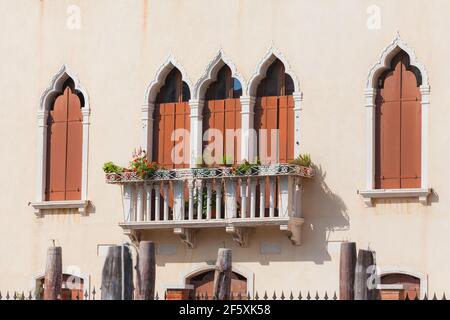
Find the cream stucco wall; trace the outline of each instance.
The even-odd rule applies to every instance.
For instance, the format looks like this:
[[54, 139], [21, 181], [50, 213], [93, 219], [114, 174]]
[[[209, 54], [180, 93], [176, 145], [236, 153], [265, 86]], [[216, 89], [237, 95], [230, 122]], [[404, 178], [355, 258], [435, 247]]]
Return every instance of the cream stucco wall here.
[[[450, 3], [444, 0], [423, 1], [419, 0], [319, 0], [232, 0], [226, 1], [194, 0], [127, 0], [71, 0], [0, 0], [0, 151], [0, 165], [3, 169], [0, 217], [0, 290], [26, 290], [31, 287], [34, 276], [44, 270], [46, 249], [54, 238], [63, 248], [64, 267], [76, 265], [91, 278], [92, 285], [99, 287], [103, 258], [97, 256], [97, 244], [120, 243], [124, 237], [118, 225], [122, 218], [119, 187], [105, 184], [101, 165], [110, 159], [126, 165], [133, 148], [141, 143], [141, 109], [146, 89], [169, 54], [173, 54], [184, 68], [193, 84], [202, 76], [207, 65], [221, 47], [247, 81], [251, 78], [257, 65], [270, 47], [274, 46], [286, 57], [299, 80], [304, 97], [301, 119], [301, 150], [310, 154], [321, 169], [317, 178], [305, 183], [303, 208], [305, 219], [303, 246], [294, 248], [286, 238], [274, 230], [255, 230], [248, 249], [237, 248], [225, 232], [201, 231], [197, 249], [188, 251], [171, 232], [155, 232], [147, 236], [160, 243], [177, 244], [177, 256], [157, 256], [158, 289], [182, 282], [180, 277], [196, 266], [215, 259], [217, 247], [225, 244], [233, 247], [234, 260], [240, 268], [254, 272], [255, 290], [306, 290], [335, 291], [338, 284], [339, 242], [345, 240], [356, 241], [359, 248], [373, 248], [376, 252], [379, 266], [413, 270], [428, 276], [429, 292], [449, 292], [450, 249], [446, 242], [450, 239], [450, 190], [446, 184], [450, 179], [448, 144], [450, 140], [448, 125], [450, 118], [449, 62], [450, 47], [447, 43]], [[429, 183], [434, 190], [429, 207], [412, 200], [388, 201], [367, 209], [357, 191], [365, 188], [366, 174], [364, 89], [368, 72], [383, 50], [394, 39], [397, 29], [427, 69], [431, 85], [431, 100], [429, 126]], [[37, 115], [40, 97], [62, 64], [68, 64], [88, 91], [91, 105], [88, 177], [88, 197], [93, 205], [88, 216], [64, 212], [37, 219], [28, 203], [34, 201], [37, 145]], [[81, 30], [68, 30], [66, 8], [73, 3], [81, 8]], [[372, 30], [367, 27], [367, 7], [375, 4], [381, 8], [381, 30]], [[282, 252], [276, 255], [260, 255], [259, 246], [263, 241], [281, 244]]]

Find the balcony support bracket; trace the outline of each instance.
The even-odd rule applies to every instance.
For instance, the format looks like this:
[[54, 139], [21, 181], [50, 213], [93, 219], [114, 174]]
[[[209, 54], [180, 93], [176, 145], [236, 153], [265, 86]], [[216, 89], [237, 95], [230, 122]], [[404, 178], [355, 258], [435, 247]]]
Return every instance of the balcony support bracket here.
[[181, 241], [185, 244], [187, 248], [192, 249], [194, 249], [196, 245], [196, 236], [197, 230], [192, 228], [174, 228], [174, 234], [178, 235]]
[[301, 241], [301, 233], [302, 229], [303, 219], [296, 219], [288, 222], [288, 224], [284, 224], [280, 225], [280, 229], [289, 239], [292, 243], [293, 245], [297, 246], [301, 246], [302, 242]]
[[125, 229], [124, 232], [125, 235], [128, 236], [131, 242], [136, 245], [139, 246], [139, 243], [141, 239], [141, 232], [137, 230], [129, 229]]
[[231, 225], [227, 226], [226, 227], [226, 232], [232, 235], [233, 240], [241, 247], [244, 248], [248, 247], [249, 237], [249, 233], [250, 235], [251, 228], [245, 227], [238, 227]]

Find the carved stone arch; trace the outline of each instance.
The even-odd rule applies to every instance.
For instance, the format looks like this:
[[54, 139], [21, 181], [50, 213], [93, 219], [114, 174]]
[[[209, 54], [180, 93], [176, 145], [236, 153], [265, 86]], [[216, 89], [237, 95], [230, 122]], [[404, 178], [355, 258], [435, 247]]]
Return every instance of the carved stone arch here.
[[367, 89], [371, 89], [376, 87], [377, 80], [382, 73], [390, 68], [392, 59], [402, 50], [407, 53], [410, 59], [410, 65], [416, 67], [420, 71], [422, 78], [422, 87], [429, 87], [430, 85], [427, 71], [424, 65], [419, 62], [416, 56], [414, 49], [408, 46], [406, 42], [401, 38], [399, 32], [394, 39], [382, 52], [377, 62], [371, 68], [367, 77], [366, 86]]
[[248, 82], [247, 89], [247, 95], [255, 98], [258, 86], [261, 81], [266, 75], [266, 73], [271, 64], [278, 58], [283, 64], [285, 68], [285, 73], [291, 77], [294, 84], [294, 93], [300, 93], [300, 88], [298, 80], [295, 74], [287, 60], [285, 56], [278, 50], [272, 46], [267, 52], [258, 64], [256, 68], [255, 72]]
[[242, 87], [242, 92], [245, 93], [246, 91], [246, 82], [243, 76], [237, 71], [237, 67], [232, 61], [224, 52], [221, 48], [214, 57], [208, 64], [203, 75], [196, 83], [194, 89], [193, 99], [202, 100], [204, 99], [207, 90], [210, 84], [216, 80], [217, 80], [217, 75], [220, 69], [225, 65], [229, 67], [231, 71], [232, 77], [238, 80]]
[[180, 63], [173, 55], [169, 55], [165, 62], [160, 66], [153, 81], [148, 85], [145, 95], [145, 105], [153, 104], [160, 89], [164, 84], [167, 76], [173, 68], [177, 68], [180, 72], [183, 80], [187, 85], [192, 95], [193, 91], [193, 86], [184, 68]]
[[89, 112], [90, 110], [89, 96], [86, 89], [82, 86], [76, 74], [72, 71], [70, 67], [65, 64], [61, 66], [61, 67], [57, 73], [53, 76], [49, 86], [46, 89], [41, 96], [40, 102], [40, 106], [39, 111], [47, 111], [50, 109], [52, 101], [55, 95], [60, 94], [63, 88], [64, 83], [69, 79], [73, 80], [75, 90], [79, 92], [83, 97], [84, 101], [83, 110], [85, 112]]

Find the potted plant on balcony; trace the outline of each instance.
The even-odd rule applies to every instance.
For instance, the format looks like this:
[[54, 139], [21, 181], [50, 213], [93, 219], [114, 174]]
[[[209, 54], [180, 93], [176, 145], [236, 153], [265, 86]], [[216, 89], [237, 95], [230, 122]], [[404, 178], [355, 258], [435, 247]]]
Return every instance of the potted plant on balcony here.
[[313, 165], [310, 154], [300, 154], [298, 157], [288, 163], [294, 165], [301, 167], [301, 171], [305, 174], [308, 175], [312, 175], [313, 173]]
[[236, 170], [236, 174], [241, 175], [256, 175], [260, 172], [259, 171], [258, 169], [261, 164], [260, 160], [258, 158], [255, 163], [251, 163], [247, 160], [245, 158], [241, 164], [237, 166]]
[[159, 168], [158, 164], [157, 163], [148, 161], [145, 151], [141, 151], [140, 153], [134, 154], [133, 160], [132, 161], [130, 165], [130, 169], [137, 174], [137, 176], [141, 179], [145, 180], [153, 178], [155, 173]]
[[103, 170], [106, 175], [106, 178], [108, 182], [112, 182], [119, 181], [122, 177], [122, 173], [123, 175], [124, 168], [117, 165], [112, 162], [106, 162], [103, 166]]

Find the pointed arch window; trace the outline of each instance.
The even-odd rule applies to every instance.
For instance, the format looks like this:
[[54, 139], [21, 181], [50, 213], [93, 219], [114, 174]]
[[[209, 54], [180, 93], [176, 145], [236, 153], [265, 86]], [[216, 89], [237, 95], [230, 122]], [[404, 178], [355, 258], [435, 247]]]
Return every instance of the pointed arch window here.
[[428, 198], [433, 190], [429, 187], [428, 174], [428, 117], [430, 105], [430, 87], [429, 78], [425, 67], [418, 60], [413, 49], [408, 46], [398, 33], [394, 40], [383, 50], [379, 59], [370, 70], [366, 83], [365, 96], [367, 152], [366, 183], [366, 189], [358, 192], [364, 199], [367, 206], [373, 206], [376, 199], [409, 198], [417, 198], [422, 205], [428, 205]]
[[255, 116], [254, 123], [258, 138], [257, 149], [258, 157], [263, 160], [268, 159], [273, 163], [285, 163], [294, 159], [294, 98], [293, 100], [294, 84], [292, 78], [285, 72], [285, 68], [282, 62], [277, 58], [267, 69], [266, 76], [260, 83], [257, 89], [257, 97], [255, 105]]
[[[240, 97], [242, 94], [242, 86], [238, 79], [232, 77], [231, 69], [226, 64], [217, 72], [217, 80], [210, 85], [206, 92], [206, 103], [203, 109], [203, 134], [204, 136], [203, 149], [207, 147], [209, 143], [218, 142], [213, 140], [219, 138], [215, 135], [220, 132], [222, 140], [217, 144], [214, 153], [218, 152], [221, 154], [212, 154], [215, 161], [211, 160], [211, 162], [216, 162], [222, 164], [225, 162], [229, 164], [235, 163], [240, 160], [240, 140], [241, 118], [241, 108]], [[219, 131], [214, 133], [215, 129]]]
[[83, 134], [82, 129], [82, 115], [83, 101], [82, 96], [76, 93], [74, 87], [74, 83], [70, 79], [63, 85], [63, 92], [56, 97], [49, 112], [47, 123], [47, 159], [45, 199], [47, 201], [81, 200], [82, 178], [82, 140]]
[[87, 188], [88, 166], [89, 125], [90, 109], [89, 98], [86, 89], [82, 87], [78, 79], [67, 66], [63, 65], [59, 72], [54, 76], [50, 85], [41, 96], [40, 107], [38, 114], [37, 149], [37, 165], [36, 196], [35, 201], [31, 203], [36, 215], [41, 217], [50, 210], [61, 209], [77, 209], [79, 213], [86, 214], [89, 203]]
[[410, 65], [409, 56], [402, 50], [392, 59], [391, 68], [383, 73], [378, 80], [376, 101], [375, 150], [375, 189], [408, 189], [421, 187], [421, 97], [420, 88], [422, 81], [420, 70]]
[[[189, 106], [190, 92], [188, 86], [183, 80], [180, 71], [174, 67], [168, 74], [164, 84], [161, 88], [156, 98], [156, 104], [154, 112], [154, 132], [155, 136], [152, 155], [152, 160], [158, 162], [163, 168], [185, 168], [189, 167], [189, 143], [190, 113]], [[183, 143], [183, 148], [175, 148], [178, 143]], [[180, 133], [173, 137], [175, 131]], [[176, 129], [186, 129], [183, 131]]]

